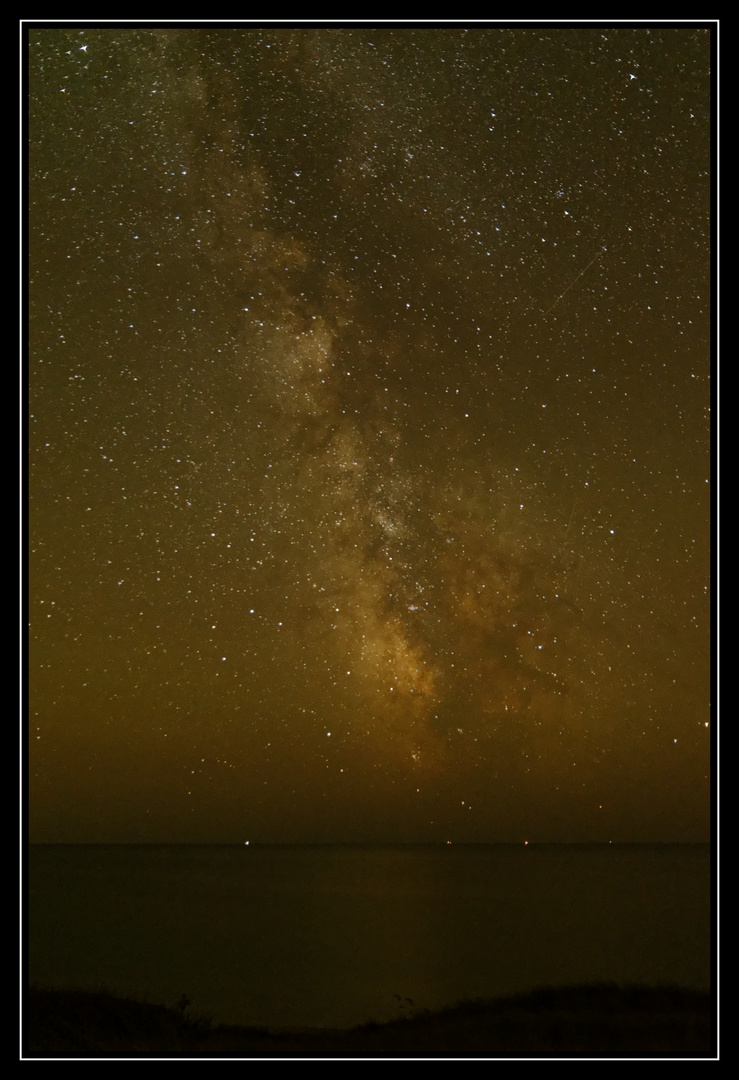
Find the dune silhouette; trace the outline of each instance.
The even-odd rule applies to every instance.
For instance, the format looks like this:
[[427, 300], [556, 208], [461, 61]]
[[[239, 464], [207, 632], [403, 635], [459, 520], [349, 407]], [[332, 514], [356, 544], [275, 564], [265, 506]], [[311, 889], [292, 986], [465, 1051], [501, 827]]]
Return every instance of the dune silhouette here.
[[714, 1056], [716, 1043], [710, 994], [676, 987], [599, 985], [542, 989], [504, 999], [466, 1002], [444, 1010], [407, 1015], [386, 1023], [368, 1023], [350, 1030], [279, 1030], [221, 1025], [192, 1013], [186, 994], [174, 1009], [140, 1000], [117, 998], [104, 990], [92, 991], [32, 987], [27, 994], [23, 1012], [23, 1054], [28, 1057], [80, 1057], [147, 1053], [201, 1057], [228, 1055], [251, 1058], [403, 1057], [454, 1057], [624, 1055]]

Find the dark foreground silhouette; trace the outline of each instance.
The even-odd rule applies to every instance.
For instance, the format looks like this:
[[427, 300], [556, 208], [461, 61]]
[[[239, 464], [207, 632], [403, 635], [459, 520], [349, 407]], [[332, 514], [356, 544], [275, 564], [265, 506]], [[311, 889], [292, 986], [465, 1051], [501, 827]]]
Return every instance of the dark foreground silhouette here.
[[211, 1056], [220, 1054], [251, 1058], [366, 1057], [398, 1056], [445, 1057], [550, 1054], [558, 1056], [599, 1054], [610, 1055], [666, 1055], [715, 1056], [715, 1042], [710, 995], [673, 987], [597, 985], [543, 990], [505, 999], [464, 1003], [448, 1009], [416, 1015], [382, 1024], [371, 1023], [349, 1030], [286, 1031], [219, 1025], [190, 1014], [186, 997], [177, 1008], [114, 997], [105, 991], [60, 990], [35, 987], [28, 992], [23, 1011], [23, 1056], [88, 1057], [112, 1054]]

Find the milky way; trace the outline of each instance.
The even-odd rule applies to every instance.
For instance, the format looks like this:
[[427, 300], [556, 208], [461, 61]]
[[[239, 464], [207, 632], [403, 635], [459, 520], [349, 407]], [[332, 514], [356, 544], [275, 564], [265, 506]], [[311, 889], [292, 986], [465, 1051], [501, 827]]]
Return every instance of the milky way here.
[[30, 822], [34, 840], [293, 840], [706, 839], [709, 816], [710, 31], [698, 28], [242, 29], [32, 29], [29, 33]]

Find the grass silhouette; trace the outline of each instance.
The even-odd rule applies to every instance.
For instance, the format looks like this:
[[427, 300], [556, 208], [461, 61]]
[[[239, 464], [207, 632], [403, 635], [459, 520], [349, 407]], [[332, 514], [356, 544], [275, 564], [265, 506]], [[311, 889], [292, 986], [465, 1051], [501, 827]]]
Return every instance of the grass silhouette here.
[[[184, 994], [174, 1008], [135, 999], [119, 998], [102, 989], [95, 991], [30, 987], [23, 1008], [23, 1057], [87, 1057], [135, 1054], [201, 1056], [231, 1055], [250, 1058], [411, 1057], [631, 1055], [715, 1056], [715, 1038], [710, 995], [676, 987], [598, 985], [562, 988], [544, 988], [510, 998], [467, 1002], [435, 1012], [412, 1012], [385, 1023], [370, 1022], [350, 1030], [285, 1031], [219, 1024], [191, 1012], [189, 998]], [[411, 1000], [395, 995], [400, 1004], [413, 1006]]]

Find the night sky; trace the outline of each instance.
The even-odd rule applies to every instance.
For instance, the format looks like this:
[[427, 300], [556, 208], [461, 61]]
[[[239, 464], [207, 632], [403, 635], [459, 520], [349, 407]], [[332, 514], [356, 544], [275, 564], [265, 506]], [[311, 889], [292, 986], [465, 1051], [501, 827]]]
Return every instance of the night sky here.
[[29, 825], [31, 841], [111, 842], [708, 840], [710, 815], [711, 30], [661, 26], [410, 28], [28, 28]]

